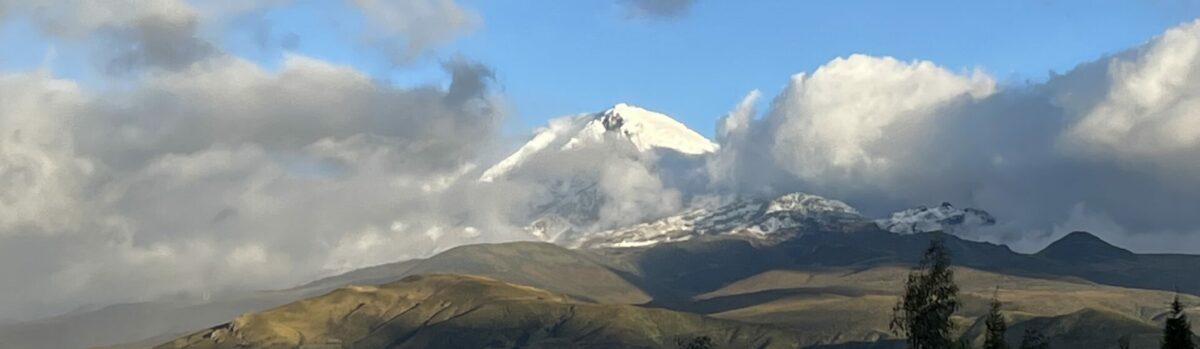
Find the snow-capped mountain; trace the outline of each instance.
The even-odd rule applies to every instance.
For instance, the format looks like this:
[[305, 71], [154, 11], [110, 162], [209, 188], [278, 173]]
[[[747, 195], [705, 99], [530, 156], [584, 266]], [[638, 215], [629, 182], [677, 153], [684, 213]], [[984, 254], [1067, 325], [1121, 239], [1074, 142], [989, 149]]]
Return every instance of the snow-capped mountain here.
[[[717, 144], [666, 115], [627, 104], [619, 104], [600, 112], [552, 119], [547, 126], [538, 130], [532, 138], [515, 152], [482, 173], [480, 182], [512, 181], [525, 183], [533, 199], [528, 204], [529, 215], [517, 224], [526, 226], [525, 231], [539, 240], [555, 242], [573, 240], [584, 234], [612, 227], [608, 219], [600, 224], [606, 203], [622, 202], [613, 196], [613, 191], [624, 185], [625, 178], [610, 179], [608, 186], [601, 185], [607, 176], [627, 174], [612, 166], [619, 164], [627, 171], [631, 168], [641, 176], [658, 176], [663, 190], [686, 191], [677, 189], [698, 184], [677, 181], [686, 177], [674, 171], [694, 171], [703, 168], [704, 156], [718, 150]], [[624, 224], [673, 212], [645, 212], [645, 217], [622, 215], [629, 222], [616, 222]]]
[[803, 193], [792, 193], [772, 199], [746, 199], [715, 207], [697, 208], [684, 213], [628, 227], [589, 234], [579, 240], [562, 242], [571, 247], [595, 248], [610, 247], [641, 247], [665, 242], [684, 241], [702, 237], [738, 237], [769, 241], [785, 240], [808, 231], [837, 229], [848, 224], [870, 222], [853, 208], [843, 202]]
[[[631, 211], [621, 211], [619, 222], [601, 218], [607, 204], [625, 204], [621, 196], [613, 196], [627, 187], [626, 177], [618, 173], [616, 182], [603, 182], [613, 163], [631, 166], [662, 180], [663, 189], [693, 188], [703, 190], [704, 186], [691, 183], [667, 183], [671, 179], [686, 178], [688, 173], [703, 171], [705, 156], [718, 150], [717, 144], [668, 116], [626, 104], [618, 104], [601, 112], [554, 119], [514, 153], [483, 172], [480, 182], [523, 182], [534, 198], [527, 203], [528, 214], [515, 219], [534, 239], [583, 248], [650, 246], [659, 243], [713, 237], [735, 237], [770, 243], [813, 231], [839, 231], [873, 225], [895, 233], [907, 234], [940, 230], [948, 231], [995, 224], [995, 220], [989, 213], [975, 209], [959, 209], [947, 204], [935, 207], [920, 207], [897, 212], [887, 218], [875, 220], [864, 217], [857, 210], [843, 202], [803, 193], [792, 193], [775, 198], [743, 199], [723, 204], [694, 207], [677, 214], [677, 208], [668, 208], [654, 212], [641, 212], [641, 208], [654, 209], [653, 204]], [[676, 202], [691, 202], [685, 196]], [[674, 190], [683, 194], [689, 190]]]
[[533, 138], [511, 155], [485, 171], [479, 180], [487, 182], [493, 181], [517, 170], [531, 158], [541, 153], [552, 151], [569, 151], [586, 145], [607, 142], [626, 142], [639, 152], [662, 150], [672, 151], [687, 155], [701, 155], [715, 152], [718, 148], [717, 144], [669, 116], [627, 104], [621, 103], [605, 111], [552, 120], [549, 126], [538, 129]]
[[993, 225], [997, 222], [994, 217], [984, 210], [971, 208], [959, 209], [948, 203], [943, 203], [939, 206], [931, 207], [921, 206], [896, 212], [887, 218], [876, 220], [876, 224], [881, 228], [898, 234], [909, 234], [925, 232], [942, 231], [950, 233], [961, 230]]

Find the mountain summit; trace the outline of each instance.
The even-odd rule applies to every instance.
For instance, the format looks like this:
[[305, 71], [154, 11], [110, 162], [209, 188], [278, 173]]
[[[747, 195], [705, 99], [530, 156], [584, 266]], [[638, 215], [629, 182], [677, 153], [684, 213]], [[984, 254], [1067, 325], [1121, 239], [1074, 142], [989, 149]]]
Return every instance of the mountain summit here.
[[1037, 255], [1057, 260], [1062, 260], [1078, 262], [1099, 262], [1123, 260], [1128, 260], [1136, 256], [1133, 252], [1113, 245], [1088, 232], [1076, 231], [1068, 234], [1049, 245], [1041, 251]]
[[620, 103], [609, 109], [596, 113], [584, 114], [552, 120], [547, 126], [539, 129], [529, 141], [512, 154], [484, 172], [481, 177], [481, 181], [490, 182], [505, 176], [517, 170], [528, 161], [539, 154], [556, 151], [565, 152], [590, 144], [617, 142], [616, 146], [630, 145], [639, 152], [662, 150], [671, 151], [686, 155], [701, 155], [715, 152], [718, 148], [717, 144], [678, 121], [666, 115], [624, 103]]
[[525, 227], [527, 232], [538, 240], [556, 242], [575, 240], [596, 231], [636, 223], [674, 213], [675, 206], [641, 203], [651, 209], [630, 209], [630, 186], [637, 186], [626, 177], [633, 177], [646, 183], [648, 187], [670, 193], [681, 193], [680, 203], [690, 200], [684, 186], [699, 187], [704, 184], [677, 180], [704, 167], [705, 156], [719, 149], [717, 144], [667, 115], [622, 103], [603, 111], [553, 119], [537, 131], [529, 141], [512, 154], [482, 173], [480, 182], [496, 182], [500, 181], [525, 183], [530, 197], [522, 217], [515, 217], [513, 223]]

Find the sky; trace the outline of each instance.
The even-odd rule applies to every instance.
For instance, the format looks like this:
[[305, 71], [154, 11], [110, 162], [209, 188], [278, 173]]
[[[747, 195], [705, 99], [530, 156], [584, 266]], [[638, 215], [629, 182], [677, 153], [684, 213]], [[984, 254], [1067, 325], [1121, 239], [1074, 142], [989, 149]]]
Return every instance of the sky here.
[[[786, 84], [786, 75], [812, 70], [833, 58], [858, 53], [934, 61], [951, 70], [983, 69], [1006, 85], [1045, 80], [1051, 72], [1065, 72], [1079, 64], [1141, 44], [1169, 27], [1200, 16], [1200, 4], [1186, 0], [1120, 1], [984, 1], [978, 2], [930, 1], [918, 5], [902, 2], [848, 1], [782, 1], [747, 4], [721, 1], [687, 1], [683, 12], [664, 15], [635, 15], [622, 1], [461, 1], [461, 6], [480, 14], [479, 24], [415, 59], [398, 64], [360, 40], [346, 39], [364, 28], [363, 17], [334, 0], [296, 0], [251, 16], [230, 20], [235, 23], [212, 34], [228, 51], [267, 67], [278, 67], [288, 52], [355, 67], [377, 79], [399, 84], [445, 83], [439, 62], [457, 56], [471, 57], [492, 67], [512, 109], [510, 133], [518, 137], [553, 117], [605, 109], [623, 101], [673, 116], [705, 135], [712, 136], [714, 120], [747, 91], [758, 89], [772, 95]], [[48, 61], [57, 75], [101, 83], [85, 53], [55, 44], [19, 18], [7, 20], [0, 32], [0, 46], [7, 52], [0, 60], [0, 70], [18, 70], [38, 67]]]
[[[582, 232], [604, 230], [667, 216], [700, 204], [802, 191], [844, 201], [873, 219], [910, 207], [946, 203], [988, 210], [999, 223], [963, 234], [965, 238], [1007, 244], [1019, 252], [1033, 252], [1073, 230], [1086, 230], [1134, 252], [1193, 253], [1200, 250], [1200, 64], [1200, 5], [1190, 1], [1012, 1], [942, 2], [635, 0], [548, 1], [420, 0], [193, 0], [0, 0], [0, 280], [0, 322], [31, 319], [114, 303], [203, 297], [294, 285], [356, 268], [426, 256], [463, 244], [538, 239], [524, 229], [534, 220], [554, 218], [567, 183], [586, 183], [595, 202], [573, 225]], [[600, 111], [623, 101], [671, 115], [716, 143], [711, 152], [676, 159], [667, 152], [634, 152], [605, 138], [568, 149], [534, 152], [504, 178], [480, 182], [480, 174], [535, 135], [546, 144], [567, 143], [589, 119], [573, 115]]]

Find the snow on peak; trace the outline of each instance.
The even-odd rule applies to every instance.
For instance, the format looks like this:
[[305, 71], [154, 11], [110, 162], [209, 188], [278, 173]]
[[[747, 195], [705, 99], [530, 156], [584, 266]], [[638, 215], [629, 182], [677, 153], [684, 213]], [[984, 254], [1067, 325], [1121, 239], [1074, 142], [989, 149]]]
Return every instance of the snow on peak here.
[[939, 206], [931, 207], [921, 206], [893, 213], [889, 218], [876, 220], [876, 224], [882, 229], [901, 234], [909, 234], [938, 231], [943, 231], [951, 233], [960, 230], [994, 225], [997, 220], [987, 212], [979, 209], [969, 208], [959, 209], [948, 203], [943, 203]]
[[835, 229], [842, 225], [868, 221], [853, 208], [843, 202], [803, 193], [792, 193], [770, 200], [755, 199], [741, 200], [715, 207], [696, 208], [679, 215], [664, 218], [624, 228], [589, 234], [573, 241], [559, 241], [571, 247], [604, 248], [643, 247], [665, 242], [685, 241], [708, 236], [750, 238], [765, 241], [780, 241], [812, 231]]
[[715, 152], [718, 148], [717, 144], [678, 121], [666, 115], [624, 103], [620, 103], [609, 109], [596, 113], [564, 117], [551, 120], [548, 125], [536, 131], [532, 139], [511, 155], [484, 172], [480, 180], [486, 182], [490, 182], [511, 172], [531, 157], [545, 151], [566, 151], [589, 144], [593, 144], [618, 140], [632, 144], [639, 152], [647, 152], [656, 149], [672, 150], [686, 155], [701, 155]]
[[691, 155], [697, 155], [716, 152], [718, 145], [669, 116], [627, 104], [622, 103], [594, 115], [592, 120], [587, 123], [580, 132], [566, 147], [570, 148], [581, 142], [602, 140], [605, 134], [615, 133], [632, 143], [640, 151], [645, 152], [657, 148], [668, 149]]
[[793, 211], [805, 215], [818, 215], [834, 213], [842, 214], [855, 215], [859, 214], [857, 210], [843, 202], [805, 193], [790, 193], [770, 201], [766, 210], [767, 213], [782, 211]]

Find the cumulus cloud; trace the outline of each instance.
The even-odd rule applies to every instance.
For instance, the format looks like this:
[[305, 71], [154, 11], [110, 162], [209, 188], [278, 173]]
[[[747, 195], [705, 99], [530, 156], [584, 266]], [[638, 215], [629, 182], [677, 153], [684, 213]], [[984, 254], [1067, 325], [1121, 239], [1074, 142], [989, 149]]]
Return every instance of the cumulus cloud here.
[[994, 89], [994, 81], [978, 71], [970, 76], [960, 76], [926, 61], [907, 63], [886, 57], [878, 58], [860, 55], [854, 55], [844, 59], [836, 59], [817, 69], [810, 77], [804, 74], [794, 76], [787, 88], [776, 100], [769, 118], [775, 122], [777, 135], [771, 148], [774, 157], [791, 173], [803, 181], [814, 182], [848, 180], [862, 182], [884, 181], [920, 149], [920, 141], [943, 120], [937, 109], [962, 98], [986, 98]]
[[1200, 163], [1200, 114], [1195, 113], [1197, 56], [1200, 52], [1200, 25], [1195, 22], [1174, 28], [1140, 48], [1089, 63], [1039, 84], [999, 87], [983, 72], [954, 72], [925, 61], [902, 62], [893, 59], [857, 55], [832, 61], [809, 74], [797, 74], [759, 119], [750, 118], [754, 94], [717, 124], [722, 151], [708, 163], [717, 188], [741, 193], [803, 190], [847, 200], [867, 212], [880, 215], [891, 210], [946, 201], [988, 209], [1006, 224], [978, 234], [980, 238], [1014, 244], [1026, 250], [1042, 246], [1047, 239], [1079, 222], [1105, 222], [1111, 230], [1159, 242], [1137, 244], [1146, 250], [1173, 251], [1190, 248], [1170, 243], [1182, 234], [1196, 232], [1200, 222], [1188, 213], [1200, 209], [1195, 199], [1200, 193], [1196, 163]]
[[[510, 223], [507, 201], [522, 199], [520, 188], [477, 185], [474, 181], [482, 154], [493, 150], [504, 110], [501, 98], [492, 91], [493, 69], [460, 56], [444, 61], [448, 83], [397, 86], [378, 81], [354, 68], [299, 55], [284, 55], [280, 66], [271, 70], [223, 51], [218, 40], [206, 37], [243, 16], [257, 16], [290, 1], [260, 0], [233, 3], [123, 0], [0, 1], [1, 16], [24, 16], [53, 44], [84, 47], [103, 79], [119, 82], [114, 90], [55, 77], [48, 69], [0, 74], [0, 209], [0, 300], [1, 320], [42, 316], [79, 306], [286, 286], [336, 271], [427, 255], [461, 243], [508, 240], [523, 237]], [[404, 54], [414, 57], [478, 24], [477, 15], [449, 0], [388, 2], [360, 1], [343, 4], [367, 14], [368, 26], [362, 34], [374, 40], [402, 43]]]
[[1134, 166], [1153, 166], [1195, 174], [1199, 168], [1196, 149], [1200, 149], [1200, 120], [1196, 112], [1200, 106], [1200, 61], [1200, 23], [1192, 23], [1171, 29], [1131, 57], [1113, 59], [1108, 63], [1107, 76], [1110, 82], [1101, 102], [1079, 111], [1082, 115], [1073, 120], [1063, 142], [1077, 151], [1092, 157], [1110, 157]]
[[77, 43], [92, 40], [104, 43], [98, 46], [101, 71], [109, 74], [118, 75], [146, 68], [181, 69], [195, 62], [218, 54], [219, 50], [212, 44], [198, 35], [199, 20], [197, 12], [183, 0], [170, 0], [149, 2], [128, 0], [72, 0], [60, 1], [36, 0], [17, 2], [9, 5], [8, 12], [28, 14], [43, 33]]
[[0, 74], [0, 104], [5, 106], [0, 112], [0, 129], [6, 130], [0, 137], [0, 171], [0, 236], [16, 234], [54, 234], [60, 231], [77, 229], [85, 224], [87, 207], [75, 201], [88, 184], [89, 178], [96, 170], [94, 162], [79, 156], [75, 151], [75, 143], [70, 129], [72, 116], [85, 108], [86, 99], [77, 85], [69, 81], [54, 80], [39, 74]]
[[372, 45], [381, 45], [394, 63], [401, 64], [410, 61], [433, 46], [457, 37], [478, 27], [481, 22], [480, 16], [474, 12], [459, 5], [453, 0], [402, 0], [398, 1], [376, 0], [353, 0], [352, 2], [365, 17], [369, 28], [362, 38]]
[[[847, 58], [838, 58], [820, 67], [811, 74], [796, 74], [782, 93], [775, 98], [763, 119], [751, 121], [757, 93], [753, 93], [718, 124], [718, 134], [723, 150], [717, 159], [722, 172], [713, 176], [734, 181], [733, 185], [744, 191], [770, 191], [801, 185], [810, 187], [837, 188], [832, 194], [843, 195], [856, 188], [890, 187], [908, 173], [925, 171], [929, 168], [913, 165], [929, 152], [941, 151], [931, 138], [952, 116], [944, 111], [958, 104], [974, 101], [992, 95], [996, 84], [983, 73], [956, 74], [926, 61], [902, 62], [892, 58], [853, 55]], [[765, 166], [775, 171], [758, 170]]]
[[664, 18], [677, 17], [683, 15], [695, 4], [696, 0], [618, 0], [625, 9], [628, 14], [633, 17], [641, 17]]
[[[232, 57], [216, 58], [180, 71], [148, 74], [134, 90], [99, 92], [83, 90], [71, 82], [32, 72], [0, 77], [0, 97], [6, 106], [0, 116], [6, 134], [0, 139], [4, 213], [0, 217], [1, 247], [8, 262], [0, 266], [5, 281], [0, 306], [9, 314], [31, 314], [87, 302], [143, 300], [164, 294], [210, 292], [290, 284], [338, 269], [428, 255], [433, 251], [465, 242], [515, 238], [490, 222], [469, 189], [453, 188], [458, 179], [475, 168], [480, 149], [491, 143], [500, 119], [484, 76], [454, 70], [489, 71], [485, 66], [465, 61], [448, 67], [452, 76], [449, 90], [435, 86], [398, 87], [382, 84], [350, 68], [301, 56], [288, 56], [279, 72], [268, 72], [252, 63]], [[21, 259], [42, 261], [28, 270]], [[488, 227], [486, 235], [469, 226]]]
[[[291, 0], [259, 0], [228, 2], [189, 2], [184, 0], [141, 1], [137, 0], [34, 0], [0, 2], [0, 17], [22, 15], [30, 17], [42, 33], [69, 44], [84, 46], [95, 51], [96, 64], [102, 73], [117, 76], [140, 72], [146, 69], [181, 70], [206, 59], [223, 56], [217, 38], [210, 38], [203, 34], [219, 33], [230, 24], [252, 23], [256, 42], [263, 46], [272, 46], [276, 40], [284, 48], [295, 46], [302, 38], [294, 34], [285, 34], [279, 38], [270, 38], [270, 23], [261, 17], [266, 11], [290, 4]], [[333, 6], [346, 6], [362, 15], [367, 23], [356, 38], [371, 50], [380, 49], [395, 65], [410, 63], [436, 47], [478, 27], [481, 22], [480, 15], [452, 0], [348, 0]]]

